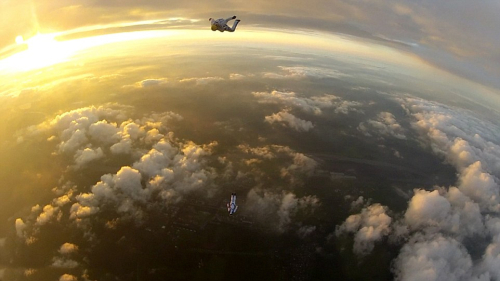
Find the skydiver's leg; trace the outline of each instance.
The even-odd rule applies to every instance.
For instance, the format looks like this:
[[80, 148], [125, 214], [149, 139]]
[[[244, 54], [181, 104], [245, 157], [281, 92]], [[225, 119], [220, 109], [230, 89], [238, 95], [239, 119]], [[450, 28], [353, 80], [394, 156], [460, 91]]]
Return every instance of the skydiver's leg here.
[[233, 16], [224, 20], [227, 22], [231, 20], [236, 19], [236, 16]]
[[235, 21], [232, 27], [230, 27], [227, 25], [224, 26], [224, 30], [229, 32], [233, 32], [235, 31], [237, 26], [240, 21], [239, 19]]

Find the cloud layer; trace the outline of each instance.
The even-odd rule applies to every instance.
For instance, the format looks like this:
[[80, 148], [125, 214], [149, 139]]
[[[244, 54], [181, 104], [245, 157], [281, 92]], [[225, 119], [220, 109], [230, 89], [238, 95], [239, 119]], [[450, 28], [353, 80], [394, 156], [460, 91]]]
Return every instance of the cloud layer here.
[[362, 112], [361, 108], [362, 104], [355, 101], [346, 101], [341, 98], [334, 95], [328, 94], [321, 96], [304, 97], [294, 92], [283, 92], [275, 90], [271, 92], [253, 92], [254, 97], [256, 97], [260, 103], [277, 104], [298, 109], [304, 112], [318, 115], [322, 114], [324, 109], [332, 109], [333, 112], [338, 113], [347, 114], [350, 112]]
[[[405, 241], [394, 263], [393, 271], [397, 280], [495, 280], [500, 279], [498, 268], [500, 229], [496, 227], [499, 220], [499, 186], [500, 170], [498, 166], [500, 160], [499, 127], [486, 121], [481, 121], [466, 111], [448, 107], [438, 103], [412, 98], [398, 99], [412, 120], [412, 129], [418, 133], [420, 142], [440, 157], [456, 168], [458, 175], [456, 186], [436, 187], [432, 190], [415, 189], [414, 193], [402, 218], [395, 221], [388, 221], [388, 229], [398, 229], [403, 230], [391, 234], [395, 241]], [[369, 245], [378, 239], [358, 234], [367, 223], [363, 223], [369, 216], [369, 208], [382, 208], [378, 203], [365, 208], [360, 214], [350, 216], [337, 230], [337, 234], [348, 233], [355, 233], [354, 241], [355, 253], [363, 254], [372, 249], [364, 247], [365, 252], [359, 250], [360, 245]], [[385, 134], [393, 134], [386, 128], [395, 123], [392, 115], [384, 114], [385, 118], [379, 117], [379, 131]], [[473, 260], [470, 253], [478, 251], [475, 246], [467, 243], [468, 239], [478, 240], [487, 245], [479, 260]], [[397, 125], [395, 129], [402, 130]]]
[[[47, 243], [46, 233], [52, 229], [65, 228], [65, 234], [54, 238], [58, 246], [46, 253], [50, 268], [68, 272], [60, 276], [59, 280], [78, 280], [87, 278], [88, 261], [95, 245], [102, 239], [103, 233], [111, 232], [124, 225], [133, 228], [151, 224], [152, 214], [165, 209], [172, 213], [170, 219], [174, 219], [177, 206], [188, 198], [207, 200], [222, 191], [220, 187], [245, 182], [254, 183], [243, 188], [239, 198], [246, 202], [239, 212], [272, 233], [292, 232], [301, 237], [306, 237], [315, 231], [315, 227], [301, 222], [302, 217], [311, 216], [320, 202], [316, 196], [295, 194], [294, 188], [301, 185], [304, 179], [312, 175], [317, 167], [316, 161], [286, 146], [274, 145], [265, 145], [254, 147], [244, 144], [226, 148], [229, 152], [225, 155], [217, 155], [218, 143], [198, 144], [191, 141], [176, 138], [171, 128], [185, 119], [174, 112], [154, 113], [133, 117], [135, 108], [113, 104], [108, 104], [99, 107], [91, 106], [65, 112], [36, 126], [32, 126], [17, 133], [25, 142], [47, 142], [54, 147], [52, 155], [68, 165], [61, 171], [60, 183], [52, 190], [55, 196], [49, 203], [33, 206], [29, 215], [17, 218], [14, 224], [17, 238], [26, 246], [25, 251], [29, 252], [38, 245]], [[91, 185], [81, 185], [78, 178], [80, 174], [99, 176]], [[81, 237], [78, 243], [72, 242], [75, 237]], [[115, 171], [105, 173], [101, 169]]]

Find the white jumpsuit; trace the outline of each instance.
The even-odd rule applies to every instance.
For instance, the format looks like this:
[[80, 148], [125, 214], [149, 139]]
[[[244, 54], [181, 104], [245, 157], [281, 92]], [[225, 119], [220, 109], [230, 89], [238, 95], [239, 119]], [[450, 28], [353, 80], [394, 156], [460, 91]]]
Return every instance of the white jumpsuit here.
[[219, 18], [221, 19], [215, 19], [211, 18], [209, 19], [211, 22], [211, 27], [213, 31], [219, 30], [221, 32], [227, 31], [230, 32], [234, 32], [237, 26], [240, 21], [239, 19], [235, 20], [232, 27], [230, 27], [226, 24], [231, 20], [236, 19], [236, 16], [231, 17], [226, 19]]

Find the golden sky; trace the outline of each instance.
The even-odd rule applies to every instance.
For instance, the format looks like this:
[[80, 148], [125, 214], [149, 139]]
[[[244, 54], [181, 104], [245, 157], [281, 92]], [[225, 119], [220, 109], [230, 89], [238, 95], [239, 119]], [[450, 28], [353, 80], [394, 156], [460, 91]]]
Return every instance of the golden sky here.
[[208, 17], [224, 17], [236, 15], [243, 20], [239, 29], [252, 27], [299, 29], [347, 34], [379, 41], [382, 44], [390, 45], [413, 53], [433, 64], [465, 77], [496, 87], [500, 88], [500, 67], [497, 62], [500, 61], [500, 34], [496, 29], [500, 24], [499, 1], [467, 1], [463, 0], [450, 2], [442, 0], [412, 1], [379, 0], [369, 1], [360, 0], [338, 1], [313, 0], [309, 1], [292, 0], [288, 1], [275, 1], [257, 0], [252, 2], [237, 0], [222, 0], [217, 3], [191, 0], [180, 1], [164, 0], [146, 0], [142, 1], [124, 0], [37, 0], [5, 0], [0, 2], [0, 49], [4, 57], [20, 49], [15, 40], [19, 35], [26, 39], [38, 33], [48, 33], [87, 28], [106, 27], [135, 22], [159, 22], [161, 27], [179, 26], [201, 28]]

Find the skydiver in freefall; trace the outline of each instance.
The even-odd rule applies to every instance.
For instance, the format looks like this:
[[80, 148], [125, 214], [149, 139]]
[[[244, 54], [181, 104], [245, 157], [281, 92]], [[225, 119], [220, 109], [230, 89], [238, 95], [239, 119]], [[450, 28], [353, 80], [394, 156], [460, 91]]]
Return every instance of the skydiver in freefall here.
[[[235, 16], [225, 19], [223, 19], [221, 18], [216, 20], [212, 18], [208, 19], [211, 23], [211, 30], [214, 31], [218, 30], [221, 32], [227, 31], [229, 32], [233, 32], [235, 31], [237, 26], [240, 21], [240, 20], [235, 18], [237, 17]], [[234, 19], [236, 19], [232, 27], [230, 27], [226, 24], [230, 21]]]

